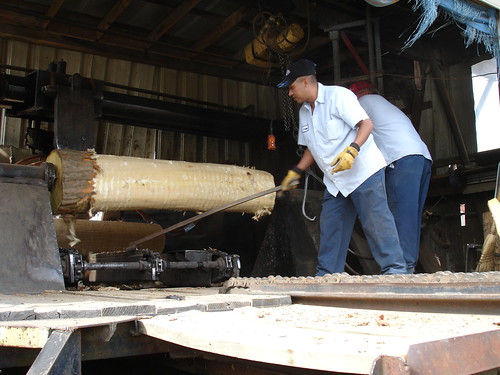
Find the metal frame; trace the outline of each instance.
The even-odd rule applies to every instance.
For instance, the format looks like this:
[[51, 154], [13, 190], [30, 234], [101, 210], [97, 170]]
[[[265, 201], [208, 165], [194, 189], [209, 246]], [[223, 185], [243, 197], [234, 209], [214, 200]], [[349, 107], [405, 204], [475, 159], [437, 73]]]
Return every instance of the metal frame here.
[[[332, 26], [323, 30], [328, 33], [329, 37], [332, 42], [334, 69], [334, 81], [336, 85], [344, 82], [341, 76], [340, 59], [340, 38], [345, 42], [349, 50], [366, 76], [364, 77], [356, 77], [355, 80], [363, 79], [367, 79], [377, 86], [380, 93], [383, 94], [383, 77], [378, 73], [382, 72], [382, 63], [379, 24], [378, 19], [373, 19], [370, 11], [370, 7], [368, 6], [365, 20], [356, 21]], [[366, 35], [368, 43], [369, 61], [369, 68], [366, 67], [345, 34], [342, 30], [361, 26], [365, 26]], [[354, 81], [350, 77], [349, 82]]]
[[[0, 346], [0, 368], [29, 367], [28, 375], [46, 375], [50, 374], [57, 375], [80, 375], [82, 371], [82, 361], [97, 360], [163, 353], [169, 352], [171, 344], [164, 341], [143, 335], [138, 332], [136, 317], [131, 317], [120, 322], [106, 321], [106, 317], [98, 326], [80, 326], [50, 329], [50, 321], [48, 326], [30, 329], [31, 334], [26, 335], [24, 342], [20, 342], [18, 346]], [[41, 348], [27, 347], [32, 343], [42, 338], [47, 331], [50, 331], [45, 343], [37, 355], [36, 351]], [[90, 324], [84, 319], [79, 319], [80, 324]], [[14, 336], [19, 331], [13, 331]], [[59, 326], [56, 321], [54, 327]]]
[[[4, 74], [0, 74], [0, 103], [12, 107], [5, 112], [7, 116], [31, 119], [37, 121], [54, 121], [55, 145], [59, 148], [66, 147], [79, 150], [86, 150], [95, 144], [95, 128], [98, 120], [126, 125], [204, 135], [209, 136], [249, 141], [258, 139], [268, 132], [268, 120], [245, 114], [243, 110], [230, 111], [226, 106], [224, 111], [208, 104], [204, 107], [182, 103], [177, 96], [175, 103], [172, 97], [167, 101], [109, 91], [104, 89], [106, 82], [82, 77], [78, 74], [70, 75], [59, 72], [36, 70], [24, 77]], [[154, 95], [154, 92], [130, 88], [128, 90]], [[165, 98], [160, 92], [155, 94], [160, 97]], [[186, 99], [185, 102], [193, 102]]]
[[27, 373], [27, 375], [81, 375], [81, 332], [78, 330], [74, 331], [70, 330], [56, 330], [51, 333], [46, 344], [42, 349]]

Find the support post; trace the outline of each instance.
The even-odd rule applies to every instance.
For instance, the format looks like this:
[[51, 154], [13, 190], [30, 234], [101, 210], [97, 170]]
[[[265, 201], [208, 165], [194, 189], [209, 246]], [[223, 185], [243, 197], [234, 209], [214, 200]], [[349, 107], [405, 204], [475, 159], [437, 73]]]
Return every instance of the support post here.
[[441, 71], [436, 62], [432, 57], [430, 60], [431, 65], [432, 75], [436, 78], [435, 80], [437, 89], [443, 104], [444, 109], [453, 135], [462, 163], [466, 166], [470, 164], [470, 160], [459, 125], [448, 94], [445, 87]]
[[334, 82], [336, 83], [341, 79], [340, 64], [340, 57], [339, 36], [340, 34], [338, 30], [333, 30], [329, 32], [329, 36], [332, 42], [333, 55], [334, 73]]

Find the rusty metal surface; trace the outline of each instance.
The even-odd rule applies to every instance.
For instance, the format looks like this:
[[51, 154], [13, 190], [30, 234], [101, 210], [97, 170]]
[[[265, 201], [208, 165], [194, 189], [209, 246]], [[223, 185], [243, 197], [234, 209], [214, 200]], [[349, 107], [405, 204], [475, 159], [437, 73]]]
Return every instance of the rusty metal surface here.
[[403, 359], [399, 357], [395, 357], [384, 355], [380, 355], [374, 362], [373, 366], [371, 370], [370, 375], [410, 375], [408, 367]]
[[375, 360], [370, 375], [432, 375], [436, 374], [443, 375], [472, 374], [480, 373], [500, 368], [500, 328], [498, 330], [455, 337], [411, 345], [406, 356], [406, 361], [402, 358], [382, 355]]
[[319, 297], [304, 295], [298, 296], [292, 294], [292, 299], [293, 303], [298, 303], [312, 305], [336, 307], [347, 307], [355, 309], [388, 310], [394, 311], [409, 312], [445, 313], [454, 314], [469, 314], [496, 315], [500, 310], [500, 301], [498, 296], [490, 296], [487, 298], [481, 295], [473, 296], [461, 295], [451, 296], [417, 295], [397, 295], [391, 294], [377, 295], [375, 294], [371, 296], [365, 295], [364, 299], [358, 295], [340, 295]]
[[367, 284], [372, 283], [377, 284], [381, 283], [400, 284], [427, 283], [425, 284], [438, 283], [479, 283], [483, 282], [500, 283], [500, 272], [486, 272], [456, 273], [448, 271], [443, 271], [430, 274], [411, 274], [389, 275], [369, 275], [355, 276], [344, 273], [329, 274], [319, 277], [308, 276], [292, 277], [271, 276], [260, 278], [233, 278], [224, 283], [223, 288], [229, 288], [236, 287], [245, 288], [257, 285], [272, 284], [339, 284]]
[[[388, 291], [392, 292], [410, 290], [414, 293], [450, 292], [471, 293], [500, 293], [500, 272], [489, 272], [455, 273], [446, 271], [429, 274], [374, 275], [353, 276], [346, 273], [329, 274], [319, 277], [290, 277], [272, 276], [261, 278], [232, 278], [225, 282], [221, 290], [222, 294], [234, 288], [244, 288], [252, 291], [262, 288], [278, 288], [286, 285], [291, 290], [309, 286], [335, 288], [345, 291], [349, 290], [366, 292], [370, 293]], [[363, 284], [364, 288], [358, 287]]]
[[498, 330], [464, 336], [454, 337], [448, 339], [417, 344], [410, 346], [407, 357], [407, 363], [410, 369], [410, 375], [432, 375], [436, 374], [445, 375], [472, 374], [500, 368], [500, 328]]
[[496, 314], [500, 311], [500, 272], [466, 273], [439, 272], [432, 274], [352, 276], [344, 273], [327, 275], [320, 277], [296, 277], [238, 278], [233, 278], [227, 281], [220, 290], [224, 293], [237, 293], [242, 290], [251, 294], [283, 294], [290, 295], [295, 303], [313, 304], [328, 306], [378, 309], [385, 308], [401, 311], [413, 311]]
[[[0, 292], [5, 294], [24, 293], [38, 293], [47, 290], [64, 290], [64, 285], [56, 238], [49, 200], [47, 185], [40, 180], [34, 179], [26, 179], [21, 183], [6, 182], [0, 179], [0, 194], [2, 201], [0, 208], [0, 242], [1, 246], [0, 259]], [[34, 181], [32, 185], [29, 180]]]

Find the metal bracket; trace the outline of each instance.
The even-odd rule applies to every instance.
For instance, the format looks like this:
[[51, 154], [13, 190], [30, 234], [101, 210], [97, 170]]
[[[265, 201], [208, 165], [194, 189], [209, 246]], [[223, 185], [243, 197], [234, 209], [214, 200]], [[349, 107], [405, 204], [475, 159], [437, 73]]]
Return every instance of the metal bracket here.
[[28, 375], [81, 375], [81, 334], [80, 330], [73, 331], [61, 330], [54, 330], [51, 334], [47, 342], [38, 355], [27, 374]]
[[96, 126], [94, 102], [94, 94], [92, 90], [82, 88], [81, 77], [73, 76], [71, 80], [71, 87], [63, 86], [57, 86], [57, 95], [54, 102], [54, 141], [56, 148], [61, 149], [66, 148], [83, 151], [95, 148], [95, 130]]
[[442, 375], [469, 374], [475, 374], [499, 368], [500, 364], [500, 330], [491, 331], [473, 334], [417, 344], [409, 346], [407, 361], [412, 373], [417, 374], [434, 373]]
[[382, 355], [377, 357], [373, 363], [370, 375], [410, 375], [409, 369], [403, 359], [399, 357], [395, 357], [391, 356]]

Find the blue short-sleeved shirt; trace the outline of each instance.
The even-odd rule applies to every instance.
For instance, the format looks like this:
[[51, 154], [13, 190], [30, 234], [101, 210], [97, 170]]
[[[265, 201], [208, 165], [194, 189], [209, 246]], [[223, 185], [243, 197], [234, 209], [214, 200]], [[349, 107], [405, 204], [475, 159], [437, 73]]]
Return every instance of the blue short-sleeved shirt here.
[[332, 168], [330, 164], [338, 153], [342, 151], [354, 141], [358, 129], [356, 124], [369, 117], [359, 103], [356, 96], [348, 89], [338, 86], [325, 86], [318, 82], [318, 96], [314, 104], [314, 113], [309, 103], [303, 103], [299, 111], [298, 144], [306, 146], [311, 152], [315, 161], [324, 174], [323, 180], [328, 191], [336, 197], [339, 191], [346, 197], [369, 177], [386, 165], [383, 155], [377, 147], [371, 134], [363, 145], [351, 169], [331, 174]]
[[358, 100], [374, 124], [374, 128], [372, 132], [375, 142], [383, 154], [387, 163], [390, 164], [403, 157], [410, 155], [421, 155], [432, 162], [430, 153], [425, 143], [424, 143], [415, 129], [410, 119], [398, 108], [380, 95], [376, 94], [369, 94], [362, 97]]

